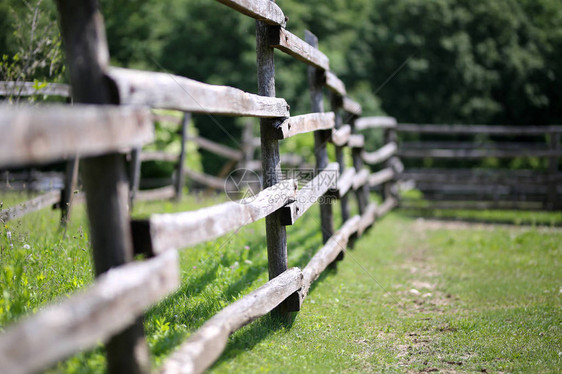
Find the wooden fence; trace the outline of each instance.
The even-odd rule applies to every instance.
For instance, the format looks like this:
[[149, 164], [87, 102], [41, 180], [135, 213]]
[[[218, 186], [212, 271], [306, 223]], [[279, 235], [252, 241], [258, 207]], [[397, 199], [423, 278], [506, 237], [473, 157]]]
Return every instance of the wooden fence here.
[[[493, 168], [475, 169], [449, 167], [445, 168], [409, 168], [403, 175], [403, 179], [415, 181], [416, 188], [423, 192], [424, 197], [430, 204], [408, 201], [403, 202], [403, 208], [446, 209], [505, 209], [558, 210], [562, 209], [562, 174], [559, 170], [559, 163], [562, 156], [560, 137], [562, 126], [501, 126], [479, 125], [431, 125], [401, 124], [396, 128], [401, 135], [408, 133], [428, 134], [440, 140], [428, 139], [426, 134], [423, 141], [409, 142], [401, 142], [398, 154], [405, 159], [441, 159], [454, 161], [457, 165], [471, 160], [496, 159], [532, 158], [543, 160], [544, 170], [514, 170]], [[463, 141], [447, 141], [442, 138], [463, 136]], [[506, 136], [517, 141], [505, 141]]]
[[[341, 260], [351, 237], [359, 237], [398, 203], [393, 185], [403, 168], [396, 157], [395, 120], [387, 118], [360, 118], [362, 107], [346, 96], [345, 86], [329, 69], [329, 60], [318, 48], [314, 34], [306, 33], [305, 42], [285, 29], [287, 17], [272, 0], [218, 0], [224, 4], [257, 20], [258, 94], [247, 93], [233, 87], [215, 86], [168, 74], [109, 67], [104, 25], [96, 0], [58, 0], [57, 4], [75, 105], [31, 108], [0, 107], [0, 167], [45, 163], [78, 154], [82, 159], [81, 173], [86, 195], [96, 279], [91, 286], [7, 328], [0, 338], [0, 366], [5, 373], [27, 373], [41, 370], [79, 351], [91, 348], [102, 340], [106, 345], [108, 371], [112, 373], [143, 373], [149, 371], [150, 362], [142, 324], [143, 310], [174, 292], [179, 286], [178, 250], [213, 239], [265, 217], [270, 281], [226, 308], [208, 321], [167, 359], [159, 371], [169, 373], [203, 372], [221, 355], [230, 334], [251, 321], [270, 312], [282, 319], [301, 308], [312, 283], [334, 261]], [[141, 147], [154, 138], [150, 107], [190, 112], [260, 117], [261, 166], [265, 189], [250, 200], [231, 202], [195, 211], [172, 214], [156, 214], [145, 220], [130, 220], [128, 207], [129, 189], [124, 152]], [[274, 47], [309, 65], [309, 83], [312, 105], [311, 114], [291, 117], [287, 101], [275, 97]], [[320, 204], [323, 245], [303, 270], [288, 267], [286, 225], [294, 224], [315, 202]], [[297, 180], [281, 178], [280, 140], [308, 132], [315, 132], [316, 175], [300, 189]], [[364, 137], [355, 130], [381, 127], [386, 133], [387, 145], [371, 153], [364, 150]], [[332, 201], [322, 196], [339, 197], [344, 225], [336, 230], [333, 224]], [[369, 201], [369, 187], [383, 183], [385, 199], [381, 205]], [[352, 190], [357, 199], [359, 214], [351, 217], [348, 196]], [[324, 112], [322, 87], [330, 89], [331, 112]], [[343, 147], [351, 147], [353, 168], [345, 168]], [[331, 164], [327, 152], [328, 142], [336, 146], [337, 162]], [[380, 171], [370, 174], [363, 163], [385, 163]], [[145, 261], [133, 261], [135, 253], [145, 254]], [[342, 122], [343, 112], [351, 116], [348, 125]]]

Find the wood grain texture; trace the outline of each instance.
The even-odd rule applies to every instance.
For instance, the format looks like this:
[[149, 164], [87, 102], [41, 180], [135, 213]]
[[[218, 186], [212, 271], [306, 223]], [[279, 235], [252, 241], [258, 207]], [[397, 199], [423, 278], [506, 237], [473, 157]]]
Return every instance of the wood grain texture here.
[[258, 318], [268, 313], [301, 288], [303, 276], [299, 268], [290, 268], [264, 285], [225, 308], [209, 320], [171, 355], [164, 363], [159, 372], [163, 374], [176, 374], [203, 373], [220, 355], [226, 346], [229, 336], [237, 330]]
[[[266, 189], [254, 196], [238, 202], [230, 202], [194, 211], [170, 214], [157, 214], [150, 217], [146, 226], [149, 231], [153, 253], [158, 254], [172, 250], [177, 250], [203, 242], [211, 240], [263, 218], [281, 208], [289, 201], [295, 198], [297, 185], [295, 180], [287, 180]], [[133, 224], [141, 225], [143, 221], [133, 221]]]
[[562, 126], [516, 126], [494, 125], [446, 125], [412, 124], [397, 124], [397, 132], [431, 133], [434, 134], [461, 134], [474, 135], [479, 134], [502, 135], [507, 135], [511, 136], [518, 135], [539, 136], [549, 133], [562, 133]]
[[75, 294], [41, 310], [35, 314], [8, 328], [0, 337], [0, 366], [3, 372], [14, 374], [31, 373], [44, 370], [54, 363], [74, 353], [94, 347], [101, 341], [105, 341], [135, 321], [138, 316], [147, 308], [172, 292], [179, 286], [179, 269], [177, 253], [172, 252], [146, 261], [128, 264], [111, 270], [97, 278], [93, 285]]
[[365, 143], [365, 140], [363, 135], [353, 134], [354, 135], [350, 135], [348, 141], [348, 146], [352, 148], [363, 148]]
[[348, 191], [352, 188], [355, 177], [356, 176], [356, 172], [354, 168], [347, 168], [344, 172], [338, 179], [337, 187], [338, 191], [338, 197], [340, 198], [346, 195]]
[[11, 220], [21, 217], [29, 213], [37, 211], [44, 208], [52, 206], [60, 201], [61, 197], [61, 190], [54, 190], [37, 197], [25, 202], [19, 204], [13, 207], [6, 209], [0, 211], [0, 220], [5, 222]]
[[108, 74], [109, 78], [113, 80], [118, 90], [120, 104], [145, 105], [153, 108], [172, 109], [197, 113], [209, 113], [225, 115], [263, 117], [273, 118], [278, 117], [289, 117], [289, 107], [285, 100], [272, 97], [266, 97], [248, 93], [233, 87], [212, 85], [203, 83], [187, 78], [169, 74], [118, 68], [111, 68]]
[[341, 127], [341, 128], [333, 130], [331, 138], [332, 143], [337, 146], [340, 147], [345, 146], [348, 142], [350, 138], [351, 134], [351, 126], [349, 125], [345, 125]]
[[149, 161], [156, 161], [173, 162], [177, 162], [178, 160], [178, 155], [176, 154], [168, 153], [164, 151], [145, 151], [140, 154], [140, 161], [144, 162]]
[[368, 178], [368, 183], [370, 187], [373, 187], [378, 186], [389, 181], [393, 180], [395, 176], [395, 171], [390, 167], [389, 167], [376, 172], [371, 174]]
[[270, 27], [269, 41], [270, 45], [290, 55], [299, 60], [317, 68], [327, 71], [329, 70], [329, 60], [327, 56], [320, 51], [290, 32], [280, 27]]
[[335, 120], [335, 114], [331, 111], [326, 113], [313, 113], [291, 117], [283, 121], [275, 127], [278, 139], [286, 139], [295, 135], [322, 130], [329, 130], [334, 128]]
[[216, 0], [227, 6], [255, 19], [271, 25], [275, 25], [285, 27], [286, 25], [287, 19], [280, 7], [270, 0]]
[[363, 152], [361, 155], [362, 159], [367, 163], [373, 165], [383, 162], [387, 160], [391, 157], [397, 153], [398, 148], [396, 143], [392, 142], [385, 145], [379, 149], [373, 152]]
[[210, 175], [200, 172], [199, 172], [186, 168], [185, 171], [186, 176], [192, 180], [198, 183], [217, 190], [222, 191], [226, 188], [231, 189], [235, 187], [233, 185], [229, 184], [227, 180]]
[[355, 116], [361, 116], [362, 112], [362, 108], [360, 104], [354, 101], [348, 97], [347, 96], [343, 98], [342, 109], [347, 112]]
[[302, 271], [303, 277], [302, 287], [300, 292], [301, 304], [308, 294], [311, 285], [329, 265], [335, 261], [340, 253], [345, 251], [350, 237], [353, 234], [357, 231], [360, 220], [360, 216], [356, 215], [345, 222], [340, 229], [333, 234], [326, 243], [313, 257]]
[[326, 194], [330, 190], [336, 188], [339, 175], [339, 165], [336, 163], [331, 163], [315, 177], [298, 191], [294, 199], [295, 201], [282, 208], [280, 212], [281, 218], [281, 224], [286, 225], [291, 225], [295, 223], [297, 219], [303, 215], [318, 199]]
[[325, 83], [326, 87], [332, 91], [332, 92], [337, 94], [340, 96], [345, 97], [347, 93], [346, 90], [345, 84], [333, 73], [329, 71], [326, 71], [325, 78]]
[[363, 188], [368, 181], [369, 175], [369, 170], [363, 168], [355, 175], [353, 180], [352, 187], [355, 191], [356, 190]]
[[356, 130], [362, 130], [376, 128], [383, 129], [394, 128], [397, 126], [397, 122], [395, 118], [391, 117], [363, 117], [356, 120], [355, 125]]
[[70, 86], [66, 84], [56, 83], [47, 83], [46, 86], [36, 89], [35, 86], [36, 86], [35, 82], [26, 82], [4, 81], [0, 81], [0, 96], [6, 96], [10, 95], [21, 96], [43, 95], [50, 96], [71, 97], [71, 93]]
[[144, 144], [153, 140], [153, 126], [150, 120], [150, 114], [146, 109], [128, 107], [81, 105], [50, 105], [43, 107], [16, 107], [0, 106], [0, 162], [0, 166], [19, 166], [29, 164], [39, 164], [77, 156], [89, 157], [111, 152], [117, 152], [125, 148]]
[[146, 201], [163, 200], [170, 199], [176, 196], [175, 186], [166, 186], [164, 187], [147, 190], [140, 190], [136, 192], [136, 200], [141, 201]]

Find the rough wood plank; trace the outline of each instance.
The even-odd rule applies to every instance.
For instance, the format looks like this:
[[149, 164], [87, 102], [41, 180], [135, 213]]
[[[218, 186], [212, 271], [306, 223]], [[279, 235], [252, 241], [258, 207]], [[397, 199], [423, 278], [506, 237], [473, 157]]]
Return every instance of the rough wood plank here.
[[238, 202], [228, 202], [215, 206], [194, 211], [170, 214], [157, 214], [150, 217], [147, 225], [141, 221], [133, 221], [133, 225], [145, 225], [149, 232], [153, 253], [158, 254], [172, 250], [176, 250], [214, 239], [265, 217], [282, 207], [289, 201], [295, 198], [297, 185], [295, 180], [287, 180], [266, 189], [254, 196], [250, 196]]
[[384, 216], [389, 212], [395, 207], [398, 205], [398, 201], [396, 199], [392, 198], [387, 198], [383, 203], [383, 204], [378, 207], [376, 215], [377, 219], [381, 218]]
[[346, 90], [345, 84], [333, 73], [329, 71], [327, 71], [325, 75], [325, 83], [326, 87], [332, 91], [340, 96], [345, 97], [347, 93]]
[[302, 271], [303, 277], [302, 287], [300, 292], [301, 302], [302, 303], [308, 294], [311, 285], [329, 265], [335, 261], [340, 253], [345, 251], [350, 237], [357, 231], [359, 223], [361, 219], [360, 216], [356, 215], [345, 222], [341, 228], [336, 232], [333, 235], [326, 243], [313, 257]]
[[268, 313], [301, 288], [303, 276], [299, 268], [290, 268], [264, 285], [225, 308], [209, 320], [171, 355], [164, 363], [160, 370], [160, 374], [178, 374], [203, 373], [220, 355], [226, 346], [228, 338], [232, 333], [258, 318]]
[[353, 134], [352, 136], [351, 134], [348, 140], [348, 146], [352, 148], [363, 148], [365, 143], [365, 140], [363, 135], [361, 135]]
[[280, 7], [270, 0], [216, 0], [227, 6], [255, 19], [271, 25], [275, 25], [285, 27], [288, 19], [284, 14]]
[[7, 221], [15, 219], [23, 216], [29, 213], [34, 212], [39, 210], [53, 205], [59, 202], [61, 197], [61, 190], [54, 190], [37, 197], [25, 202], [19, 204], [13, 207], [6, 209], [0, 211], [0, 221]]
[[339, 175], [339, 165], [336, 163], [331, 163], [314, 178], [298, 191], [294, 200], [295, 201], [282, 208], [280, 212], [281, 218], [281, 224], [286, 225], [291, 225], [295, 223], [297, 219], [303, 215], [313, 204], [330, 190], [336, 188]]
[[361, 130], [373, 128], [383, 129], [394, 128], [396, 127], [397, 123], [396, 119], [392, 117], [363, 117], [356, 120], [355, 125], [356, 130]]
[[327, 71], [329, 70], [329, 60], [327, 56], [317, 49], [295, 35], [280, 27], [270, 27], [269, 42], [270, 46], [278, 49], [294, 57], [299, 60], [322, 70]]
[[469, 149], [401, 149], [397, 152], [399, 156], [405, 158], [429, 158], [452, 159], [476, 159], [492, 157], [499, 158], [535, 157], [562, 157], [562, 150], [555, 150], [545, 149], [541, 150], [533, 149], [526, 149], [522, 148], [517, 150], [503, 149], [489, 149], [485, 150]]
[[173, 198], [176, 194], [175, 187], [173, 186], [165, 186], [165, 187], [148, 190], [141, 190], [137, 191], [136, 196], [136, 200], [142, 201], [164, 200]]
[[346, 195], [348, 191], [352, 188], [356, 173], [355, 169], [353, 167], [345, 170], [344, 172], [338, 179], [337, 187], [338, 191], [338, 197], [341, 198]]
[[180, 153], [176, 170], [176, 174], [174, 182], [175, 190], [175, 196], [177, 202], [181, 201], [183, 194], [183, 188], [185, 184], [185, 164], [187, 148], [188, 129], [191, 118], [191, 113], [187, 112], [183, 115], [181, 127], [181, 134]]
[[336, 130], [334, 129], [332, 133], [331, 140], [333, 144], [339, 147], [345, 146], [348, 142], [350, 138], [351, 134], [351, 126], [349, 125], [345, 125], [340, 128]]
[[224, 191], [228, 187], [234, 187], [227, 184], [226, 180], [214, 176], [199, 172], [186, 168], [185, 173], [190, 179], [196, 182], [215, 189], [220, 191]]
[[376, 222], [377, 216], [378, 204], [374, 203], [370, 203], [367, 207], [364, 212], [361, 216], [361, 219], [358, 225], [357, 231], [359, 236], [363, 235], [364, 232]]
[[516, 126], [494, 125], [455, 125], [401, 124], [397, 124], [397, 132], [431, 133], [434, 134], [461, 134], [474, 135], [479, 134], [502, 135], [510, 135], [508, 136], [522, 135], [537, 136], [544, 135], [548, 133], [562, 133], [562, 126]]
[[393, 180], [395, 176], [395, 171], [390, 167], [389, 167], [376, 172], [371, 174], [368, 178], [368, 183], [370, 187], [374, 187], [382, 184], [389, 181]]
[[50, 96], [71, 97], [70, 86], [66, 84], [56, 83], [49, 83], [44, 87], [38, 89], [34, 88], [36, 82], [26, 82], [4, 81], [0, 81], [0, 96], [6, 96], [11, 95], [18, 96], [22, 96], [45, 95]]
[[309, 114], [291, 117], [283, 121], [275, 127], [278, 139], [286, 139], [295, 135], [321, 130], [328, 130], [333, 128], [335, 124], [335, 115], [332, 111], [327, 113], [311, 113]]
[[44, 370], [54, 363], [74, 353], [94, 347], [101, 341], [105, 341], [135, 321], [138, 316], [147, 308], [172, 292], [179, 286], [179, 267], [177, 253], [168, 253], [161, 256], [141, 262], [128, 264], [111, 270], [97, 278], [92, 286], [41, 310], [37, 313], [10, 327], [0, 337], [0, 366], [5, 373], [17, 374], [30, 373]]
[[386, 144], [382, 147], [376, 151], [372, 152], [363, 152], [361, 156], [364, 161], [369, 164], [374, 165], [382, 162], [387, 160], [391, 157], [397, 153], [398, 148], [396, 143], [393, 142]]
[[353, 180], [352, 189], [357, 190], [361, 188], [367, 184], [369, 176], [369, 170], [363, 168], [356, 174]]
[[229, 147], [222, 144], [217, 143], [202, 137], [196, 136], [189, 139], [198, 145], [199, 147], [208, 151], [232, 160], [240, 161], [243, 156], [243, 152], [239, 150], [233, 149]]
[[145, 151], [141, 153], [140, 154], [140, 161], [144, 162], [149, 161], [156, 161], [173, 162], [177, 162], [178, 160], [178, 155], [165, 152], [166, 151]]
[[348, 97], [347, 96], [343, 98], [343, 101], [342, 106], [343, 110], [355, 116], [361, 116], [362, 112], [362, 108], [360, 104], [354, 101]]
[[153, 108], [172, 109], [197, 113], [209, 113], [226, 115], [262, 117], [274, 118], [279, 117], [289, 117], [289, 107], [284, 99], [262, 96], [248, 93], [233, 87], [206, 84], [187, 78], [164, 73], [152, 72], [118, 68], [111, 68], [108, 74], [117, 86], [120, 102], [121, 104], [146, 105]]
[[106, 106], [80, 105], [51, 105], [42, 107], [32, 107], [20, 106], [16, 107], [0, 106], [0, 166], [19, 166], [32, 163], [38, 164], [77, 156], [89, 157], [111, 152], [117, 152], [124, 148], [143, 144], [153, 140], [153, 128], [148, 110], [141, 108]]

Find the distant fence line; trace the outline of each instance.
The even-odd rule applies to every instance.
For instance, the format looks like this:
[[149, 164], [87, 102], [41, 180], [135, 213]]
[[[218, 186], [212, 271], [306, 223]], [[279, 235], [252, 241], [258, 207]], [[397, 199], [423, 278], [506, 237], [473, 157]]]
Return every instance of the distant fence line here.
[[[512, 159], [518, 157], [535, 157], [548, 160], [548, 167], [547, 171], [521, 170], [502, 170], [490, 168], [482, 170], [460, 169], [452, 167], [439, 169], [429, 168], [409, 169], [403, 175], [404, 179], [413, 181], [429, 203], [404, 201], [402, 207], [410, 209], [489, 209], [558, 210], [562, 209], [562, 174], [558, 168], [562, 154], [560, 139], [562, 132], [562, 126], [434, 125], [399, 124], [397, 130], [399, 134], [412, 133], [444, 136], [473, 135], [485, 135], [497, 137], [518, 136], [518, 142], [491, 141], [457, 141], [429, 140], [401, 143], [398, 155], [405, 159], [443, 159], [457, 161], [473, 160], [489, 158]], [[544, 143], [536, 142], [522, 142], [521, 138], [544, 139]]]
[[[178, 250], [211, 240], [265, 217], [270, 281], [226, 308], [208, 321], [165, 361], [159, 372], [202, 372], [219, 357], [230, 334], [251, 321], [270, 312], [282, 319], [301, 308], [311, 285], [330, 264], [342, 259], [350, 238], [360, 236], [398, 203], [395, 184], [403, 170], [394, 145], [370, 154], [364, 150], [364, 137], [355, 133], [357, 128], [383, 128], [386, 144], [396, 144], [395, 120], [373, 118], [360, 122], [361, 106], [346, 96], [345, 86], [329, 69], [329, 60], [319, 49], [316, 37], [307, 31], [305, 42], [285, 29], [286, 18], [279, 7], [270, 0], [219, 0], [224, 4], [257, 19], [258, 94], [251, 94], [232, 87], [215, 86], [168, 74], [109, 67], [103, 21], [96, 0], [59, 0], [57, 4], [72, 87], [74, 106], [0, 108], [0, 167], [15, 167], [58, 160], [77, 155], [82, 158], [82, 175], [90, 225], [96, 281], [91, 286], [7, 328], [0, 338], [0, 367], [10, 373], [28, 373], [43, 369], [77, 352], [94, 347], [100, 341], [106, 342], [107, 368], [110, 373], [146, 373], [149, 360], [141, 317], [145, 309], [179, 288]], [[184, 111], [183, 130], [192, 112], [256, 117], [260, 118], [261, 167], [265, 189], [245, 203], [230, 202], [195, 211], [170, 214], [155, 214], [144, 220], [130, 220], [128, 207], [129, 191], [126, 182], [131, 175], [133, 185], [142, 159], [173, 160], [165, 154], [142, 155], [140, 148], [154, 138], [153, 120], [149, 107]], [[312, 102], [312, 113], [292, 118], [286, 100], [275, 97], [274, 47], [309, 65], [309, 86]], [[320, 205], [323, 246], [302, 270], [288, 267], [286, 225], [294, 224], [315, 202]], [[280, 178], [281, 160], [279, 141], [311, 131], [315, 136], [316, 176], [300, 189], [297, 180]], [[320, 199], [327, 196], [340, 198], [343, 225], [337, 231], [334, 227], [331, 199]], [[369, 202], [369, 186], [383, 185], [383, 204]], [[199, 138], [198, 145], [226, 155], [232, 151]], [[330, 89], [331, 112], [324, 112], [322, 87]], [[348, 196], [353, 191], [360, 214], [351, 216]], [[345, 168], [343, 147], [351, 148], [353, 168]], [[132, 154], [131, 173], [127, 171], [123, 150], [136, 149]], [[329, 163], [327, 143], [336, 146], [336, 162]], [[365, 163], [384, 163], [380, 172], [370, 173]], [[134, 254], [145, 254], [146, 261], [133, 261]], [[349, 115], [348, 125], [343, 124], [343, 111]], [[187, 157], [183, 146], [180, 157]], [[240, 160], [247, 163], [252, 161], [247, 157]]]

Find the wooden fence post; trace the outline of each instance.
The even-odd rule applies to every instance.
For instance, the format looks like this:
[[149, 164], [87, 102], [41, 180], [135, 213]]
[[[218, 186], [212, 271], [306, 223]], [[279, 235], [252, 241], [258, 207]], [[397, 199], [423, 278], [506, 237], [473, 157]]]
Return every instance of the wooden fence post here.
[[[133, 260], [133, 250], [129, 214], [127, 207], [128, 185], [124, 157], [118, 153], [83, 160], [82, 175], [85, 188], [88, 214], [90, 225], [96, 277], [112, 268]], [[74, 101], [78, 103], [103, 104], [114, 103], [104, 72], [110, 60], [102, 17], [97, 0], [57, 0], [61, 31], [71, 80]], [[148, 347], [144, 338], [142, 318], [138, 318], [135, 323], [110, 339], [106, 345], [108, 373], [149, 373], [150, 367]]]
[[61, 192], [60, 208], [61, 210], [61, 225], [64, 226], [66, 225], [70, 218], [71, 208], [72, 199], [75, 188], [77, 184], [79, 163], [79, 158], [76, 156], [66, 162], [65, 176], [64, 181], [64, 186]]
[[[562, 202], [558, 201], [559, 200], [557, 190], [558, 182], [556, 179], [558, 171], [559, 157], [554, 155], [549, 158], [549, 179], [547, 204], [547, 208], [553, 211], [562, 208]], [[550, 150], [554, 152], [560, 149], [560, 133], [550, 132]]]
[[[393, 191], [396, 182], [393, 177], [393, 180], [392, 180], [383, 184], [382, 189], [383, 194], [382, 198], [384, 199], [393, 198], [397, 198], [395, 191]], [[384, 129], [384, 141], [385, 145], [391, 143], [397, 143], [397, 135], [396, 130], [391, 128], [392, 129]], [[393, 164], [391, 159], [388, 159], [384, 164], [385, 167], [392, 167], [394, 170]]]
[[[368, 200], [369, 192], [369, 188], [367, 184], [356, 190], [356, 194], [358, 206], [359, 214], [362, 215], [366, 210], [369, 203], [369, 198]], [[352, 157], [353, 165], [357, 173], [361, 171], [364, 165], [362, 157], [363, 147], [359, 148], [352, 148]], [[353, 116], [353, 117], [350, 121], [350, 125], [352, 130], [352, 134], [356, 132], [355, 127], [355, 123], [357, 116]]]
[[[311, 98], [311, 112], [318, 113], [324, 112], [323, 99], [323, 93], [322, 89], [324, 80], [324, 71], [311, 66], [308, 66], [308, 79]], [[331, 131], [322, 130], [314, 131], [314, 136], [316, 164], [316, 176], [329, 164], [327, 150], [327, 144], [331, 137]], [[333, 234], [334, 230], [333, 225], [333, 215], [331, 202], [322, 201], [328, 196], [324, 195], [319, 202], [321, 214], [321, 226], [323, 241], [324, 245]], [[318, 48], [318, 38], [311, 32], [305, 29], [305, 41], [314, 48]]]
[[239, 163], [238, 168], [248, 168], [250, 162], [253, 160], [255, 147], [254, 147], [253, 124], [252, 120], [247, 120], [244, 125], [244, 128], [242, 134], [242, 148], [243, 156]]
[[181, 201], [183, 194], [183, 188], [185, 184], [185, 163], [187, 142], [188, 132], [189, 123], [191, 119], [191, 112], [185, 112], [182, 120], [181, 129], [181, 148], [177, 167], [176, 171], [175, 190], [175, 198], [177, 202]]
[[129, 174], [129, 209], [132, 210], [137, 191], [138, 193], [140, 183], [141, 163], [141, 156], [142, 148], [135, 148], [130, 151]]
[[[342, 124], [343, 124], [341, 112], [342, 104], [342, 97], [334, 93], [331, 93], [330, 98], [332, 111], [335, 113], [335, 128], [337, 129], [341, 128]], [[350, 217], [350, 211], [348, 195], [346, 194], [340, 197], [340, 201], [342, 218], [342, 223], [345, 223]], [[344, 147], [338, 146], [335, 147], [336, 155], [336, 160], [339, 165], [339, 173], [341, 177], [345, 170], [345, 162]]]
[[[275, 74], [274, 51], [269, 42], [269, 33], [270, 27], [262, 21], [256, 21], [256, 34], [257, 42], [256, 46], [257, 62], [258, 94], [267, 97], [275, 97]], [[286, 227], [281, 225], [280, 214], [276, 212], [266, 216], [266, 233], [268, 256], [269, 279], [273, 279], [288, 269]], [[264, 188], [270, 187], [278, 183], [281, 178], [281, 165], [278, 141], [274, 132], [274, 119], [260, 118], [260, 125], [262, 170]], [[272, 316], [284, 320], [288, 320], [290, 311], [299, 310], [299, 302], [294, 305], [294, 300], [287, 300], [272, 311]]]

